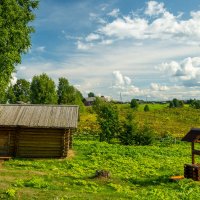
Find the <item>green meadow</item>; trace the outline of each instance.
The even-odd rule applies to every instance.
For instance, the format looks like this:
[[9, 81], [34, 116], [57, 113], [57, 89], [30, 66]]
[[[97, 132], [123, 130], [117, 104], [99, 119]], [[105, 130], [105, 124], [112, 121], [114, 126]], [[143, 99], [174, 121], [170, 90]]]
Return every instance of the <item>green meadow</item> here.
[[[184, 179], [177, 182], [171, 182], [169, 177], [184, 174], [184, 164], [191, 163], [190, 143], [181, 142], [180, 139], [191, 127], [200, 127], [199, 111], [189, 107], [170, 109], [164, 104], [161, 109], [153, 109], [150, 105], [150, 112], [145, 112], [141, 109], [134, 111], [135, 119], [139, 125], [147, 123], [157, 132], [158, 138], [152, 145], [146, 146], [127, 146], [121, 145], [116, 142], [112, 144], [98, 141], [98, 137], [88, 137], [93, 134], [97, 136], [98, 130], [98, 126], [95, 115], [90, 108], [80, 116], [79, 129], [79, 134], [76, 134], [74, 138], [73, 149], [67, 159], [13, 159], [1, 163], [0, 170], [0, 199], [42, 199], [56, 200], [73, 199], [131, 199], [166, 200], [177, 199], [192, 200], [199, 199], [200, 187], [200, 183], [189, 179]], [[97, 170], [106, 170], [110, 172], [110, 178], [96, 178], [95, 174]], [[130, 109], [127, 105], [119, 105], [120, 117], [123, 118], [126, 111]]]

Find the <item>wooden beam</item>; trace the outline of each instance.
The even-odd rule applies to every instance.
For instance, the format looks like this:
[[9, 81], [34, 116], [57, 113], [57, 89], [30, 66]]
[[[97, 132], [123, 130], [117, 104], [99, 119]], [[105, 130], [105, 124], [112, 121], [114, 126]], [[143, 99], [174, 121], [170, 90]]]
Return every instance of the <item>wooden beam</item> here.
[[191, 143], [192, 157], [192, 164], [195, 164], [195, 156], [193, 155], [196, 155], [192, 152], [194, 152], [194, 142]]
[[198, 155], [200, 155], [200, 150], [193, 150], [193, 154]]

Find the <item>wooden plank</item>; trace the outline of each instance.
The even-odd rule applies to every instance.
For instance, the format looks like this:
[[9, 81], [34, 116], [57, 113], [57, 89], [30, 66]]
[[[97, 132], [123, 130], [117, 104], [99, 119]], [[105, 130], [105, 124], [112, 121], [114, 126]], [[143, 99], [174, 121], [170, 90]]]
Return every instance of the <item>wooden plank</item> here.
[[[193, 150], [192, 153], [196, 155], [200, 155], [200, 150]], [[193, 162], [193, 164], [194, 164], [194, 163]]]

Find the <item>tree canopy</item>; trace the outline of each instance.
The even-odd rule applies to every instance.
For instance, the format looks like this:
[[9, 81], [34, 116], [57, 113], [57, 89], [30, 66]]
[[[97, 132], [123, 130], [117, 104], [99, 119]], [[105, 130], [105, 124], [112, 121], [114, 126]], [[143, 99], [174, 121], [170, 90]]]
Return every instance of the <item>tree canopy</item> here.
[[89, 92], [88, 95], [88, 97], [95, 97], [95, 94], [93, 92]]
[[51, 78], [47, 76], [48, 75], [44, 73], [38, 76], [34, 76], [31, 83], [31, 103], [36, 104], [57, 104], [57, 99], [56, 86], [54, 82]]
[[82, 99], [83, 99], [82, 95], [74, 86], [70, 85], [67, 79], [63, 77], [61, 77], [60, 79], [59, 77], [58, 91], [57, 89], [58, 100], [58, 104], [74, 104], [79, 105], [81, 110], [83, 110], [83, 104]]
[[136, 110], [138, 109], [139, 105], [137, 100], [136, 99], [132, 99], [130, 103], [130, 107]]
[[8, 88], [7, 93], [8, 102], [11, 103], [15, 103], [19, 101], [26, 103], [28, 103], [30, 100], [30, 84], [27, 80], [23, 79], [18, 79], [16, 83], [16, 85], [15, 83], [12, 87], [12, 85]]
[[101, 131], [100, 136], [100, 141], [105, 141], [109, 143], [111, 142], [111, 140], [117, 136], [119, 131], [119, 115], [117, 107], [114, 104], [102, 101], [100, 98], [96, 98], [93, 108], [97, 115], [97, 121], [100, 126]]
[[21, 62], [21, 55], [27, 51], [31, 45], [31, 33], [35, 31], [32, 26], [30, 26], [29, 22], [33, 21], [35, 16], [33, 12], [38, 6], [38, 0], [1, 0], [0, 3], [0, 101], [2, 102], [4, 98], [5, 91], [10, 81], [12, 74], [15, 70], [15, 66]]

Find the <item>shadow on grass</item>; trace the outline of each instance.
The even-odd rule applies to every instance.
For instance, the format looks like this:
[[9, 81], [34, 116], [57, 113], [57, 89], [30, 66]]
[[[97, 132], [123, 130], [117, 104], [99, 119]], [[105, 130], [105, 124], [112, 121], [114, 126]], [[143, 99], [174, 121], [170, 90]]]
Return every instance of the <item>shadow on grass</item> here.
[[171, 182], [170, 177], [168, 176], [158, 176], [158, 177], [142, 178], [130, 178], [126, 179], [126, 181], [132, 184], [147, 187], [145, 186], [150, 186], [159, 185], [166, 184], [170, 182]]

